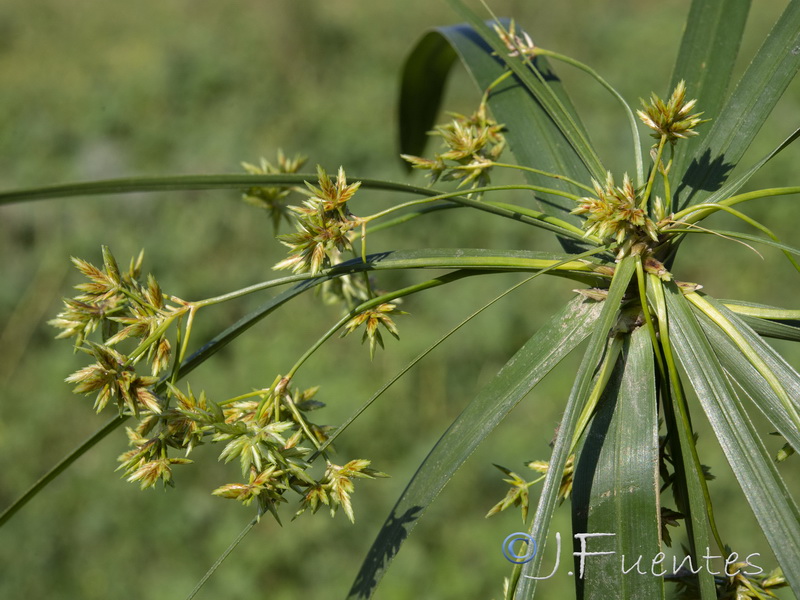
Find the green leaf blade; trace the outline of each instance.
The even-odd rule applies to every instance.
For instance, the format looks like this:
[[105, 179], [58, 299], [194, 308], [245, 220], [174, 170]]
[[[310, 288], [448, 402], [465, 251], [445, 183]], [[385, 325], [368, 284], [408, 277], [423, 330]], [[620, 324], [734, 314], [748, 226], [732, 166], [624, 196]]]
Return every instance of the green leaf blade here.
[[587, 336], [600, 312], [600, 305], [576, 298], [528, 341], [508, 362], [489, 385], [483, 389], [446, 431], [421, 465], [393, 509], [372, 546], [350, 591], [348, 598], [370, 598], [391, 562], [425, 510], [476, 447], [499, 423], [518, 402], [565, 356]]
[[605, 350], [609, 332], [619, 313], [620, 303], [635, 270], [635, 261], [629, 255], [619, 263], [609, 289], [608, 296], [602, 304], [602, 311], [596, 322], [567, 403], [555, 440], [548, 471], [538, 503], [534, 520], [529, 533], [538, 545], [539, 549], [533, 559], [524, 565], [514, 596], [515, 600], [527, 600], [535, 594], [537, 578], [541, 566], [551, 519], [556, 506], [557, 498], [563, 471], [570, 452], [573, 435], [583, 407], [590, 392], [593, 376]]
[[702, 202], [726, 180], [730, 171], [737, 166], [742, 157], [800, 67], [800, 0], [792, 0], [753, 59], [747, 70], [715, 120], [710, 131], [696, 149], [677, 194], [677, 207], [682, 208], [691, 204]]
[[[658, 465], [659, 443], [654, 358], [647, 330], [639, 327], [628, 340], [624, 360], [604, 393], [588, 434], [576, 469], [573, 496], [573, 531], [599, 535], [614, 534], [606, 539], [600, 538], [591, 542], [592, 551], [607, 551], [613, 554], [587, 559], [583, 579], [578, 579], [579, 598], [590, 600], [656, 598], [664, 598], [663, 579], [655, 574], [670, 571], [664, 564], [655, 566], [651, 562], [660, 552], [659, 478]], [[623, 568], [634, 570], [624, 574]]]
[[[714, 2], [703, 0], [694, 0], [690, 9], [670, 85], [670, 91], [683, 79], [686, 83], [689, 98], [697, 98], [699, 110], [704, 111], [704, 118], [716, 119], [722, 108], [729, 85], [732, 71], [739, 49], [750, 6], [750, 0], [718, 0]], [[700, 137], [686, 139], [676, 146], [673, 167], [674, 172], [683, 173], [689, 158], [700, 143]]]
[[758, 436], [739, 399], [733, 391], [710, 343], [703, 333], [687, 301], [675, 286], [669, 286], [667, 296], [671, 327], [678, 355], [730, 465], [746, 497], [757, 520], [780, 564], [787, 580], [794, 589], [800, 589], [800, 514], [781, 477]]
[[[496, 87], [489, 96], [489, 104], [495, 119], [506, 126], [504, 134], [519, 164], [562, 175], [588, 183], [590, 174], [568, 135], [564, 133], [540, 102], [518, 78], [511, 77]], [[424, 108], [411, 108], [421, 102], [406, 98], [419, 87], [413, 74], [419, 68], [416, 62], [428, 54], [431, 48], [439, 48], [440, 55], [433, 63], [438, 65], [453, 49], [480, 90], [484, 90], [506, 71], [505, 63], [491, 53], [497, 49], [489, 46], [476, 30], [477, 24], [473, 22], [473, 27], [462, 25], [440, 28], [424, 37], [412, 53], [415, 63], [407, 63], [404, 78], [408, 77], [410, 87], [401, 91], [401, 97], [407, 109], [401, 109], [401, 127], [411, 126], [416, 128], [413, 134], [407, 134], [409, 154], [423, 134], [432, 127], [434, 122], [418, 118], [414, 115], [435, 115], [434, 103], [438, 105], [441, 95], [434, 89], [438, 84], [426, 79], [427, 84], [435, 86], [430, 91], [422, 92], [428, 98]], [[552, 195], [536, 195], [538, 208], [574, 224], [580, 224], [580, 218], [569, 214], [575, 205], [563, 197]], [[548, 95], [553, 95], [565, 106], [572, 106], [558, 78], [545, 59], [537, 59], [536, 64], [547, 82]], [[535, 173], [526, 172], [525, 176], [532, 185], [547, 186], [570, 192], [575, 190], [564, 181], [551, 179]], [[483, 35], [497, 37], [483, 22], [478, 21]], [[447, 41], [450, 50], [430, 39], [436, 35]], [[544, 90], [544, 84], [536, 81], [534, 85]], [[602, 171], [597, 169], [595, 176], [602, 176]], [[573, 112], [569, 118], [577, 119]]]

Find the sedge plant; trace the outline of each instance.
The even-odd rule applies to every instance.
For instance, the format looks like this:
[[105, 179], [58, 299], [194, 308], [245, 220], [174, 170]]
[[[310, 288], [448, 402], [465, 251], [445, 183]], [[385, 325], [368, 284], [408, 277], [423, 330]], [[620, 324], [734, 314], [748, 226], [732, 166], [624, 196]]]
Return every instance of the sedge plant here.
[[[90, 397], [95, 410], [115, 413], [106, 425], [1, 514], [1, 525], [98, 441], [124, 426], [131, 447], [117, 459], [124, 478], [142, 488], [174, 484], [174, 472], [187, 467], [197, 446], [217, 445], [221, 461], [238, 463], [238, 472], [211, 492], [257, 511], [244, 536], [264, 515], [283, 521], [321, 510], [355, 519], [351, 497], [358, 482], [386, 476], [367, 456], [333, 457], [332, 444], [363, 411], [431, 350], [427, 350], [336, 427], [318, 423], [318, 384], [305, 365], [312, 355], [329, 351], [339, 335], [360, 335], [372, 356], [400, 334], [406, 314], [402, 299], [469, 279], [514, 271], [526, 276], [503, 295], [556, 276], [579, 286], [559, 311], [528, 340], [458, 416], [418, 468], [380, 530], [347, 595], [369, 599], [418, 520], [470, 454], [535, 386], [571, 352], [582, 357], [548, 456], [526, 464], [536, 474], [522, 475], [501, 465], [509, 489], [487, 516], [518, 506], [527, 527], [504, 546], [511, 570], [502, 588], [505, 599], [533, 598], [544, 575], [543, 557], [556, 507], [571, 502], [577, 596], [583, 598], [769, 598], [780, 588], [800, 589], [800, 512], [784, 481], [800, 448], [800, 375], [767, 343], [769, 337], [800, 342], [800, 310], [714, 298], [674, 267], [677, 254], [691, 251], [692, 237], [714, 234], [721, 245], [737, 242], [783, 253], [797, 270], [800, 251], [743, 211], [744, 203], [800, 193], [800, 186], [743, 191], [751, 176], [798, 137], [799, 129], [754, 165], [740, 165], [746, 150], [799, 68], [800, 1], [792, 0], [737, 84], [727, 91], [750, 2], [694, 0], [667, 95], [650, 94], [635, 109], [588, 65], [541, 46], [513, 22], [475, 13], [459, 0], [450, 2], [467, 23], [430, 31], [415, 46], [403, 69], [400, 112], [401, 155], [411, 169], [428, 175], [428, 186], [353, 177], [344, 168], [305, 170], [305, 157], [279, 154], [276, 162], [244, 163], [245, 173], [98, 181], [3, 192], [0, 202], [159, 190], [236, 189], [247, 202], [266, 212], [287, 256], [273, 266], [278, 276], [207, 300], [185, 300], [162, 289], [154, 275], [144, 275], [142, 254], [123, 267], [106, 246], [100, 263], [72, 258], [84, 280], [50, 323], [86, 357], [87, 365], [66, 378], [76, 393]], [[212, 398], [191, 386], [189, 375], [218, 350], [298, 296], [316, 291], [321, 301], [341, 306], [341, 317], [284, 371], [273, 373], [259, 390], [232, 390], [228, 398]], [[509, 219], [553, 234], [561, 252], [474, 247], [418, 248], [370, 254], [370, 242], [384, 230], [428, 219], [445, 227], [454, 207], [479, 219]], [[706, 419], [774, 556], [774, 564], [755, 565], [744, 549], [733, 548], [715, 523], [713, 477], [699, 449], [696, 422]], [[577, 68], [619, 100], [621, 118], [631, 135], [629, 172], [611, 173], [605, 167], [553, 68]], [[474, 111], [435, 125], [447, 73], [458, 57], [483, 94]], [[263, 292], [272, 293], [261, 307], [198, 346], [192, 327], [208, 307]], [[381, 270], [436, 271], [402, 288], [381, 288]], [[704, 221], [719, 212], [740, 219], [752, 232], [719, 231]], [[370, 213], [369, 190], [396, 192], [399, 200], [387, 209]], [[679, 527], [688, 540], [678, 562], [665, 556]], [[518, 172], [520, 183], [492, 185], [497, 172]], [[764, 436], [774, 433], [783, 439], [780, 453], [767, 452]], [[586, 553], [586, 539], [603, 538], [601, 554]], [[643, 570], [623, 557], [652, 557]], [[509, 190], [524, 194], [525, 203], [508, 203]], [[754, 410], [770, 425], [765, 430], [754, 425]], [[439, 146], [426, 153], [431, 138]]]

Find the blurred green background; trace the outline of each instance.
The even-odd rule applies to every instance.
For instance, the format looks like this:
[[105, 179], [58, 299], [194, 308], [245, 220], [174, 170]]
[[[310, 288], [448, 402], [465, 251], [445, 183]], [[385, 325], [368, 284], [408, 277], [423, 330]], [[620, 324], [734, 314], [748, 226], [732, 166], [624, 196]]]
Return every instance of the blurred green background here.
[[[117, 176], [240, 172], [239, 162], [274, 157], [276, 149], [303, 153], [330, 170], [344, 164], [350, 177], [406, 178], [397, 158], [395, 123], [399, 72], [404, 57], [425, 29], [458, 21], [445, 3], [423, 0], [356, 1], [144, 0], [124, 5], [96, 0], [5, 0], [0, 6], [0, 183], [3, 189]], [[92, 414], [90, 399], [72, 395], [63, 378], [85, 363], [46, 324], [78, 279], [67, 261], [70, 255], [98, 261], [101, 244], [109, 244], [121, 263], [145, 247], [145, 271], [153, 272], [166, 291], [186, 299], [205, 298], [272, 277], [271, 267], [285, 252], [272, 238], [269, 219], [229, 191], [64, 200], [0, 207], [0, 506], [6, 506], [57, 460], [110, 418]], [[251, 516], [247, 508], [210, 496], [211, 489], [239, 478], [238, 467], [219, 465], [214, 449], [195, 452], [196, 465], [176, 471], [177, 489], [141, 492], [113, 472], [127, 441], [120, 430], [84, 457], [0, 532], [0, 598], [183, 598]], [[377, 531], [418, 462], [478, 389], [571, 293], [569, 283], [540, 280], [494, 306], [403, 379], [342, 437], [337, 449], [342, 461], [365, 456], [393, 479], [361, 483], [354, 496], [357, 524], [322, 513], [280, 526], [264, 518], [197, 597], [335, 598], [344, 595]], [[523, 473], [522, 461], [546, 458], [576, 362], [573, 356], [537, 389], [472, 457], [415, 530], [379, 590], [377, 598], [497, 598], [509, 566], [499, 551], [504, 536], [523, 527], [517, 512], [482, 518], [506, 491], [493, 461]], [[685, 0], [491, 1], [497, 14], [515, 17], [538, 44], [589, 62], [633, 103], [653, 91], [665, 94], [689, 2]], [[319, 397], [329, 404], [318, 420], [338, 424], [409, 360], [449, 328], [519, 278], [498, 276], [427, 293], [403, 304], [411, 316], [398, 319], [402, 341], [389, 340], [373, 362], [357, 338], [335, 339], [298, 374], [299, 386], [323, 385]], [[189, 377], [193, 387], [218, 399], [267, 385], [339, 315], [308, 296], [265, 321]], [[763, 260], [738, 244], [705, 237], [688, 244], [675, 269], [681, 279], [701, 282], [712, 295], [797, 307], [797, 275], [779, 255], [766, 252]], [[370, 241], [370, 250], [421, 245], [538, 248], [551, 242], [522, 226], [457, 210]], [[626, 122], [612, 100], [592, 81], [559, 67], [605, 161], [614, 171], [631, 170]], [[718, 477], [713, 486], [718, 518], [730, 543], [773, 560], [710, 435], [701, 435], [701, 446]], [[766, 154], [798, 125], [800, 89], [794, 84], [765, 128], [751, 158]], [[798, 220], [790, 198], [753, 203], [748, 210], [791, 244]], [[194, 341], [210, 338], [263, 299], [252, 298], [200, 313]], [[741, 70], [780, 11], [782, 2], [756, 0], [742, 53]], [[777, 158], [753, 184], [763, 187], [796, 184], [797, 148]], [[480, 96], [462, 72], [456, 72], [448, 92], [447, 109], [471, 111]], [[565, 569], [541, 588], [559, 598], [572, 583]], [[360, 192], [365, 211], [397, 201], [384, 193]], [[552, 529], [569, 536], [569, 511], [565, 505]], [[380, 280], [386, 288], [414, 279], [397, 274]], [[715, 223], [722, 228], [739, 228], [722, 216]], [[796, 365], [798, 352], [781, 344]]]

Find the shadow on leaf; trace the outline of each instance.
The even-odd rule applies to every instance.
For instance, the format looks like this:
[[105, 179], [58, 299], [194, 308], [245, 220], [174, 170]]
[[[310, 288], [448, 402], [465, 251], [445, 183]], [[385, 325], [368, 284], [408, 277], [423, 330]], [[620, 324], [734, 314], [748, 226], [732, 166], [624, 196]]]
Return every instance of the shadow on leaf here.
[[401, 516], [396, 517], [394, 511], [390, 514], [369, 551], [349, 593], [348, 598], [370, 598], [375, 590], [385, 567], [397, 553], [408, 535], [410, 524], [417, 520], [423, 510], [423, 506], [413, 506], [405, 511]]

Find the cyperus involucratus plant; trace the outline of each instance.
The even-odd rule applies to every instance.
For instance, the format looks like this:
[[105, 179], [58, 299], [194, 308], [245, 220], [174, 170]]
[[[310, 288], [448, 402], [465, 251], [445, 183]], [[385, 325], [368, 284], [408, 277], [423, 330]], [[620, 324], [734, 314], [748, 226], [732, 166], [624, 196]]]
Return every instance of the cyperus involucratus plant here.
[[[241, 479], [214, 489], [213, 494], [258, 506], [258, 515], [341, 509], [353, 520], [353, 480], [384, 476], [361, 457], [333, 463], [328, 448], [353, 419], [335, 428], [312, 423], [307, 413], [322, 406], [302, 365], [337, 335], [361, 331], [371, 354], [384, 345], [382, 333], [399, 336], [400, 298], [462, 279], [512, 271], [531, 274], [512, 289], [546, 275], [572, 279], [580, 288], [552, 318], [527, 341], [453, 423], [420, 466], [387, 519], [350, 590], [350, 598], [369, 598], [414, 524], [470, 453], [549, 371], [583, 342], [582, 358], [547, 460], [527, 464], [542, 476], [532, 481], [500, 466], [512, 487], [489, 515], [518, 505], [529, 528], [509, 549], [517, 561], [503, 591], [507, 598], [534, 597], [555, 506], [569, 498], [576, 540], [601, 535], [603, 556], [576, 552], [576, 587], [579, 597], [663, 598], [666, 581], [674, 582], [680, 598], [763, 598], [784, 585], [800, 591], [800, 513], [780, 474], [800, 445], [800, 376], [764, 339], [800, 340], [800, 311], [712, 297], [673, 268], [677, 254], [691, 251], [692, 236], [714, 234], [721, 245], [737, 242], [783, 252], [797, 270], [800, 250], [777, 239], [770, 229], [739, 210], [748, 201], [800, 193], [800, 186], [741, 191], [755, 172], [797, 138], [798, 130], [756, 164], [739, 166], [746, 150], [800, 66], [800, 1], [792, 0], [736, 86], [727, 90], [749, 4], [741, 0], [694, 0], [667, 97], [652, 94], [635, 113], [606, 81], [583, 63], [535, 45], [531, 36], [505, 20], [482, 21], [459, 0], [450, 1], [469, 24], [436, 29], [423, 37], [409, 57], [403, 73], [400, 119], [403, 159], [431, 177], [429, 187], [358, 178], [339, 172], [299, 173], [305, 158], [279, 155], [278, 164], [243, 165], [249, 174], [93, 182], [2, 193], [1, 202], [141, 190], [234, 188], [242, 190], [247, 201], [266, 210], [276, 231], [288, 220], [294, 229], [277, 237], [289, 252], [274, 268], [291, 273], [207, 300], [189, 301], [164, 293], [153, 276], [142, 277], [140, 256], [124, 271], [105, 247], [102, 268], [73, 258], [86, 280], [52, 323], [88, 357], [89, 365], [67, 377], [76, 392], [93, 396], [95, 409], [115, 408], [119, 415], [64, 463], [68, 463], [125, 421], [131, 449], [118, 458], [126, 477], [144, 487], [173, 483], [173, 473], [198, 445], [221, 442], [220, 460], [240, 462]], [[342, 317], [288, 369], [255, 391], [233, 390], [229, 398], [208, 398], [183, 380], [210, 355], [293, 298], [316, 287], [326, 301], [343, 305]], [[421, 248], [369, 254], [368, 241], [381, 230], [424, 218], [446, 223], [452, 207], [471, 209], [476, 218], [506, 218], [553, 233], [563, 248], [561, 253], [480, 248]], [[694, 421], [704, 414], [774, 555], [776, 564], [756, 568], [745, 549], [732, 548], [715, 522], [711, 475], [698, 450]], [[582, 70], [619, 100], [632, 135], [629, 171], [614, 174], [605, 168], [551, 65], [554, 60]], [[190, 355], [191, 327], [204, 307], [282, 285], [286, 289]], [[484, 94], [474, 112], [433, 127], [447, 72], [459, 57]], [[398, 289], [378, 289], [380, 270], [447, 269], [448, 273]], [[361, 200], [372, 189], [391, 190], [414, 198], [373, 214]], [[713, 230], [702, 222], [719, 211], [732, 215], [758, 231], [747, 233]], [[677, 527], [685, 528], [688, 546], [679, 565], [664, 558]], [[64, 468], [59, 466], [0, 516], [3, 523]], [[768, 454], [763, 438], [774, 431], [786, 441], [778, 456]], [[525, 182], [492, 186], [492, 175], [517, 170]], [[635, 572], [618, 557], [651, 557], [647, 573]], [[513, 189], [527, 192], [527, 204], [509, 204], [506, 193]], [[748, 413], [756, 408], [770, 426], [758, 431]], [[423, 156], [428, 134], [441, 145], [432, 158]], [[642, 125], [654, 139], [645, 149], [638, 134]], [[529, 489], [543, 480], [538, 500], [529, 499]], [[718, 558], [717, 572], [708, 567], [709, 555]]]

